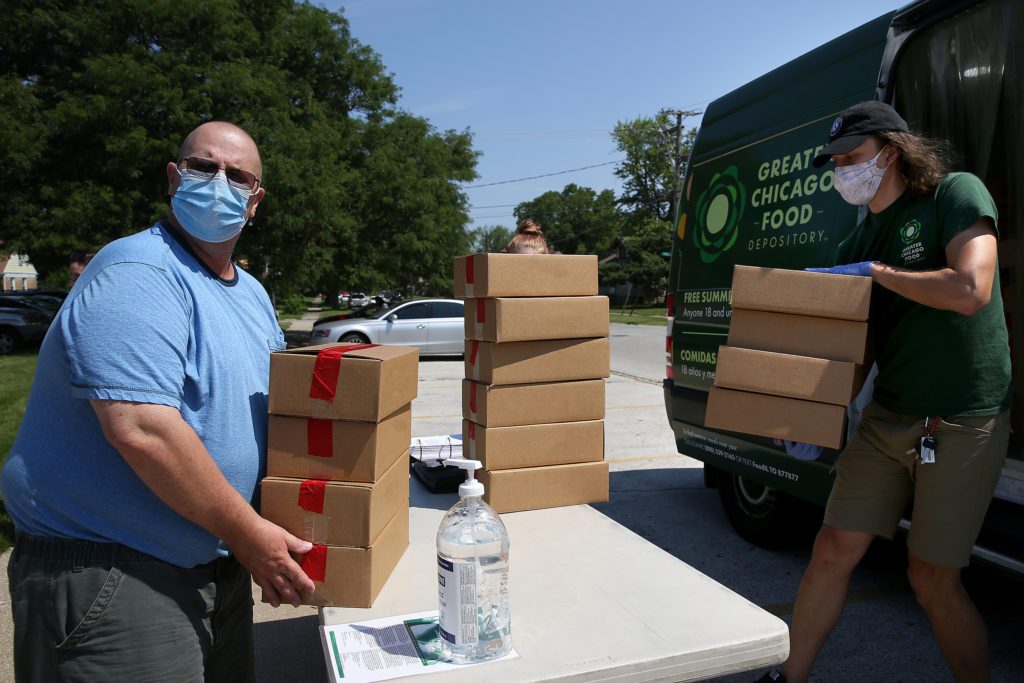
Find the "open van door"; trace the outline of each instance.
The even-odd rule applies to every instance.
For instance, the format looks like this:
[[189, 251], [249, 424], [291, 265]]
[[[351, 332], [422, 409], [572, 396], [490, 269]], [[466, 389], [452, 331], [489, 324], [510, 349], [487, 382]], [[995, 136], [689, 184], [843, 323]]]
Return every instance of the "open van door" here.
[[963, 8], [945, 18], [920, 16], [927, 5], [896, 15], [889, 39], [900, 44], [880, 91], [904, 117], [912, 129], [936, 139], [949, 141], [954, 154], [953, 168], [971, 172], [982, 179], [995, 200], [998, 211], [1000, 281], [1010, 339], [1013, 380], [1012, 432], [1006, 463], [984, 531], [979, 539], [979, 555], [1024, 574], [1024, 565], [1019, 561], [1024, 541], [1024, 336], [1024, 181], [1024, 43], [1024, 4], [1018, 0], [991, 0]]

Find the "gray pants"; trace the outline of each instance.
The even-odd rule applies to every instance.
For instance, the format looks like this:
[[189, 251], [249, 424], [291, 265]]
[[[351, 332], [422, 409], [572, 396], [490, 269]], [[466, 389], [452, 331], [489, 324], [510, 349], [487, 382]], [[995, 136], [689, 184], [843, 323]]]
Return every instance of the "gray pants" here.
[[138, 681], [156, 682], [213, 681], [254, 681], [251, 581], [249, 574], [232, 556], [186, 570], [117, 544], [34, 537], [18, 534], [8, 568], [14, 625], [14, 661], [17, 682]]

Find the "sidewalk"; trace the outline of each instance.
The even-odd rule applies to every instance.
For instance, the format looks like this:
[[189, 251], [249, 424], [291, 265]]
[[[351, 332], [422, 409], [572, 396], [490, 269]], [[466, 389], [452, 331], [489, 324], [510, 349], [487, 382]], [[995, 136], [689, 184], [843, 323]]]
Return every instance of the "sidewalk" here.
[[279, 318], [279, 323], [283, 324], [287, 323], [288, 327], [286, 331], [286, 335], [290, 333], [311, 333], [314, 323], [318, 320], [322, 313], [321, 307], [311, 307], [298, 318]]

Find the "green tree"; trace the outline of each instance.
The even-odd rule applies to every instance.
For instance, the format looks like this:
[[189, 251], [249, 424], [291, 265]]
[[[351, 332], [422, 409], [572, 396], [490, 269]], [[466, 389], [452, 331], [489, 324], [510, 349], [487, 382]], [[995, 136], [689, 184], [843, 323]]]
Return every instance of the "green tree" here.
[[499, 252], [508, 242], [514, 233], [511, 229], [498, 225], [487, 225], [472, 230], [471, 235], [473, 240], [472, 248], [475, 253]]
[[238, 245], [235, 254], [282, 294], [371, 271], [384, 284], [415, 279], [421, 267], [429, 280], [444, 280], [434, 272], [450, 273], [450, 258], [466, 246], [466, 201], [457, 184], [475, 177], [475, 155], [468, 133], [438, 132], [426, 122], [397, 109], [397, 90], [374, 51], [354, 39], [344, 16], [294, 0], [110, 0], [94, 3], [66, 0], [10, 0], [0, 30], [0, 159], [1, 242], [6, 250], [28, 254], [42, 275], [67, 266], [68, 253], [95, 250], [111, 240], [137, 231], [167, 214], [165, 164], [176, 158], [181, 140], [200, 122], [217, 119], [234, 121], [252, 133], [263, 154], [266, 198]]
[[662, 254], [671, 249], [671, 230], [668, 223], [649, 217], [635, 227], [633, 234], [623, 238], [625, 254], [623, 258], [601, 264], [599, 274], [601, 283], [606, 285], [631, 284], [634, 290], [630, 301], [653, 300], [663, 295], [667, 287], [668, 261]]
[[521, 203], [513, 210], [518, 222], [529, 218], [540, 225], [549, 244], [560, 252], [568, 254], [607, 254], [621, 228], [621, 218], [617, 209], [614, 193], [610, 190], [596, 191], [590, 188], [569, 184], [561, 192], [549, 191], [529, 201]]
[[468, 221], [468, 200], [454, 183], [474, 180], [477, 154], [473, 149], [470, 133], [450, 131], [438, 135], [424, 119], [399, 113], [386, 121], [365, 123], [362, 135], [364, 152], [355, 160], [358, 176], [345, 211], [359, 220], [359, 244], [335, 248], [334, 272], [368, 290], [399, 288], [435, 294], [451, 294], [452, 258], [469, 252], [471, 240], [466, 228]]
[[[618, 122], [612, 133], [617, 149], [625, 155], [625, 159], [615, 167], [615, 174], [621, 180], [623, 190], [618, 202], [624, 211], [632, 217], [641, 220], [650, 217], [670, 221], [671, 197], [673, 185], [673, 168], [672, 159], [674, 138], [669, 132], [674, 125], [674, 120], [664, 112], [651, 117], [639, 117], [630, 121]], [[697, 129], [693, 129], [682, 136], [681, 153], [683, 161], [687, 158]]]
[[[672, 131], [676, 120], [663, 112], [651, 117], [642, 117], [617, 123], [612, 135], [618, 149], [626, 157], [615, 169], [616, 176], [621, 180], [623, 190], [617, 202], [624, 216], [623, 241], [626, 257], [601, 265], [600, 275], [601, 282], [608, 285], [630, 283], [649, 300], [663, 293], [667, 283], [668, 260], [660, 255], [671, 248], [672, 220], [673, 158], [675, 139]], [[681, 136], [681, 172], [696, 134], [696, 129], [692, 129]]]

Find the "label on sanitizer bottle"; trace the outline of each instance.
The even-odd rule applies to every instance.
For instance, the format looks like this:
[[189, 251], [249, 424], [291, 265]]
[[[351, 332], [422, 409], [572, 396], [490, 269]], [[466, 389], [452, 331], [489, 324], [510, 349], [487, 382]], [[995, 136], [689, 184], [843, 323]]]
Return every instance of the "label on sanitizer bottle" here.
[[479, 642], [477, 611], [477, 567], [476, 562], [443, 558], [439, 554], [438, 559], [439, 621], [440, 636], [453, 645], [475, 645]]

